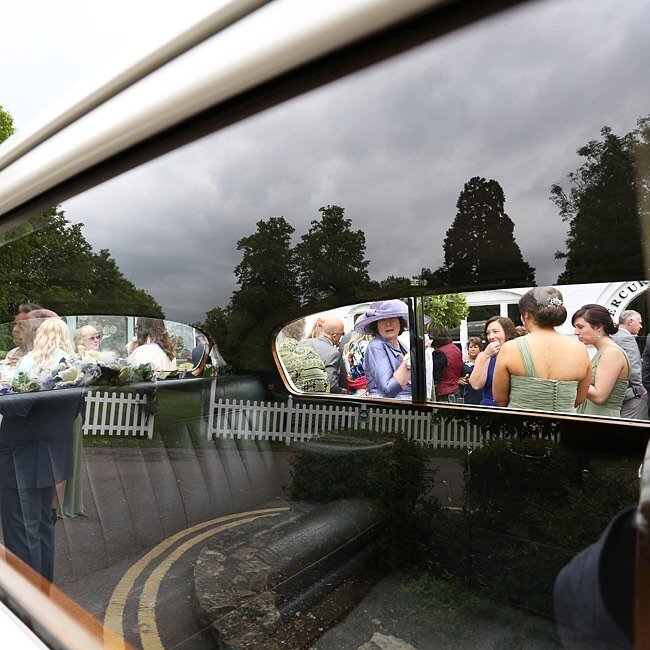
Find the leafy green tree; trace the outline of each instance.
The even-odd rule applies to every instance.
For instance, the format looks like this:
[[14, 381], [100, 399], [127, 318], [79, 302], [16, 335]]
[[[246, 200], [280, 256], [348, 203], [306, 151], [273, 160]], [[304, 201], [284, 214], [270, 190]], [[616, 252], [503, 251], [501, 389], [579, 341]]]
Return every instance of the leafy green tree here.
[[413, 287], [411, 278], [403, 276], [397, 276], [390, 275], [386, 279], [379, 281], [371, 280], [366, 289], [370, 292], [370, 298], [374, 299], [376, 297], [390, 294], [391, 295], [399, 294], [402, 297], [410, 294]]
[[643, 254], [647, 239], [643, 232], [642, 225], [650, 215], [650, 179], [648, 170], [650, 162], [650, 116], [638, 119], [636, 129], [622, 136], [615, 135], [608, 126], [601, 129], [601, 139], [591, 141], [576, 151], [585, 161], [578, 169], [568, 175], [571, 186], [567, 193], [558, 183], [552, 186], [551, 199], [558, 207], [563, 221], [569, 224], [565, 250], [556, 252], [555, 258], [565, 260], [565, 269], [558, 279], [558, 283], [575, 283], [611, 280], [613, 275], [622, 279], [646, 277]]
[[277, 324], [279, 315], [289, 314], [299, 306], [299, 297], [296, 281], [295, 259], [291, 239], [294, 229], [282, 216], [257, 221], [255, 233], [238, 240], [237, 249], [243, 252], [241, 262], [235, 267], [234, 272], [240, 286], [232, 295], [226, 310], [215, 308], [206, 314], [206, 330], [214, 336], [217, 343], [226, 341], [221, 348], [228, 361], [240, 368], [265, 366], [272, 363], [268, 343], [273, 327]]
[[6, 139], [13, 134], [14, 130], [13, 119], [11, 115], [0, 106], [0, 143]]
[[503, 190], [497, 181], [474, 176], [465, 184], [457, 202], [457, 214], [451, 226], [447, 231], [443, 245], [444, 263], [435, 273], [423, 268], [422, 277], [432, 285], [474, 287], [527, 286], [535, 283], [534, 268], [524, 261], [521, 251], [514, 238], [514, 223], [504, 211], [505, 197]]
[[283, 217], [271, 217], [267, 220], [257, 221], [257, 231], [250, 236], [244, 237], [237, 242], [237, 249], [243, 252], [241, 262], [233, 269], [240, 287], [233, 295], [231, 301], [233, 306], [243, 307], [257, 317], [261, 316], [278, 305], [287, 306], [298, 302], [298, 293], [295, 279], [296, 271], [291, 239], [294, 229]]
[[424, 313], [430, 317], [435, 325], [444, 326], [451, 328], [459, 326], [462, 320], [468, 316], [469, 312], [469, 308], [467, 302], [467, 296], [464, 294], [446, 294], [442, 295], [428, 296], [423, 299]]
[[147, 315], [162, 317], [163, 313], [160, 306], [148, 293], [135, 287], [123, 274], [106, 248], [95, 254], [82, 232], [82, 224], [72, 224], [66, 218], [63, 211], [54, 208], [4, 233], [0, 247], [0, 275], [4, 278], [0, 288], [0, 313], [3, 320], [10, 320], [21, 302], [36, 302], [63, 314], [105, 313]]
[[339, 305], [344, 301], [353, 302], [370, 283], [368, 272], [369, 261], [365, 258], [366, 248], [365, 233], [360, 230], [353, 231], [351, 220], [345, 218], [345, 209], [335, 204], [320, 208], [321, 218], [311, 222], [309, 231], [302, 237], [296, 248], [296, 263], [298, 271], [298, 278], [302, 295], [308, 298], [311, 293], [321, 288], [331, 287]]
[[205, 319], [203, 323], [196, 323], [194, 326], [206, 332], [213, 340], [217, 345], [221, 351], [225, 351], [227, 342], [228, 322], [227, 312], [224, 308], [215, 307], [206, 313]]
[[[12, 319], [19, 304], [25, 302], [39, 303], [63, 314], [131, 314], [163, 317], [162, 309], [149, 293], [137, 288], [123, 274], [106, 248], [95, 253], [83, 235], [82, 224], [73, 224], [67, 220], [62, 210], [52, 208], [46, 212], [0, 234], [0, 277], [4, 278], [0, 286], [0, 319], [7, 321]], [[0, 143], [13, 133], [13, 118], [0, 105]]]

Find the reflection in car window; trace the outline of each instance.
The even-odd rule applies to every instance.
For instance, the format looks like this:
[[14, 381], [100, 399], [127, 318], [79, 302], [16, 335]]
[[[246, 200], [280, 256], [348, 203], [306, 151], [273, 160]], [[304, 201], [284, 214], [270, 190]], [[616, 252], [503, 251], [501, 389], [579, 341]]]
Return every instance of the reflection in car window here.
[[[87, 191], [3, 235], [0, 263], [6, 282], [0, 300], [4, 320], [0, 438], [0, 506], [5, 545], [40, 574], [59, 585], [111, 630], [136, 646], [225, 645], [359, 647], [395, 637], [416, 648], [476, 644], [476, 630], [489, 630], [494, 647], [556, 646], [572, 604], [560, 605], [553, 592], [581, 562], [572, 562], [636, 501], [637, 473], [647, 437], [644, 429], [608, 416], [573, 414], [582, 395], [598, 404], [604, 367], [575, 336], [571, 318], [584, 304], [600, 304], [618, 324], [648, 320], [639, 217], [648, 175], [642, 156], [648, 145], [647, 90], [644, 84], [645, 3], [535, 2], [469, 27], [240, 122]], [[554, 349], [564, 363], [547, 368], [531, 331], [518, 339], [516, 325], [540, 321], [539, 311], [567, 311]], [[626, 580], [615, 634], [597, 627], [582, 632], [605, 643], [630, 642], [633, 605]], [[637, 565], [627, 562], [633, 525], [625, 519], [612, 565], [628, 577]], [[633, 362], [619, 370], [620, 394], [642, 403], [644, 383], [631, 385]], [[28, 299], [49, 310], [42, 333], [18, 309]], [[218, 377], [182, 374], [208, 356], [220, 370]], [[519, 300], [537, 285], [560, 289], [542, 294], [520, 315]], [[520, 379], [540, 379], [531, 402]], [[643, 335], [629, 333], [641, 354]], [[536, 376], [524, 376], [532, 359]], [[172, 380], [151, 382], [157, 372]]]
[[[647, 421], [647, 388], [643, 383], [643, 369], [647, 363], [642, 358], [647, 338], [641, 335], [648, 283], [643, 281], [572, 285], [560, 287], [517, 288], [488, 292], [470, 292], [463, 295], [468, 315], [455, 329], [433, 325], [428, 332], [432, 339], [434, 385], [438, 386], [444, 371], [447, 384], [457, 382], [457, 391], [451, 390], [452, 398], [441, 400], [439, 394], [433, 399], [464, 404], [478, 404], [550, 411], [574, 412]], [[448, 364], [452, 331], [456, 335], [455, 346], [464, 356], [461, 370]], [[603, 352], [613, 361], [604, 365], [598, 374], [598, 363]], [[492, 397], [492, 382], [496, 375], [498, 397]], [[596, 325], [596, 329], [583, 322], [585, 312]], [[469, 320], [481, 313], [487, 316], [484, 321]], [[478, 324], [483, 328], [480, 336], [473, 336]], [[516, 309], [518, 325], [509, 317]], [[584, 346], [568, 341], [576, 337]], [[447, 357], [435, 351], [448, 349]], [[619, 346], [626, 354], [618, 353]]]
[[[632, 281], [550, 287], [516, 288], [493, 291], [426, 296], [421, 300], [427, 324], [424, 340], [425, 394], [434, 401], [462, 405], [507, 406], [511, 408], [617, 417], [647, 421], [647, 388], [642, 381], [647, 359], [641, 361], [647, 337], [641, 336], [647, 281]], [[289, 350], [303, 353], [305, 368], [316, 378], [325, 371], [323, 359], [306, 349], [304, 343], [322, 336], [325, 354], [335, 346], [322, 334], [325, 321], [342, 322], [344, 334], [338, 345], [339, 385], [348, 395], [396, 398], [393, 394], [380, 391], [373, 376], [375, 359], [369, 342], [382, 336], [370, 325], [380, 320], [382, 305], [394, 304], [405, 312], [407, 303], [400, 301], [380, 301], [373, 303], [360, 303], [292, 321], [279, 335], [276, 344], [282, 367], [296, 390], [306, 393], [331, 392], [301, 380], [296, 359], [290, 361]], [[410, 349], [410, 337], [403, 330], [399, 335], [402, 359]], [[617, 368], [607, 361], [598, 373], [598, 363], [603, 353], [613, 360], [621, 347]], [[596, 329], [583, 323], [584, 311], [590, 306], [587, 316], [596, 322]], [[492, 395], [495, 376], [497, 396]], [[486, 320], [473, 320], [482, 313]], [[409, 372], [409, 382], [416, 375]]]

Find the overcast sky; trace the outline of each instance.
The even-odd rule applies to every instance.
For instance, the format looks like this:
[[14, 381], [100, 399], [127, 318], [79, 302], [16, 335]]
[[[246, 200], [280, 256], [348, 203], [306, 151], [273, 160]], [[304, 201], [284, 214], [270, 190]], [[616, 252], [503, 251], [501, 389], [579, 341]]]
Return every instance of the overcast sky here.
[[[234, 288], [233, 267], [240, 261], [235, 242], [254, 231], [256, 220], [282, 214], [295, 226], [297, 240], [324, 204], [341, 204], [355, 227], [366, 231], [371, 276], [414, 275], [424, 266], [435, 268], [442, 262], [442, 240], [455, 215], [458, 195], [466, 181], [477, 175], [498, 180], [506, 195], [506, 211], [515, 223], [515, 235], [526, 260], [536, 268], [539, 284], [552, 283], [561, 269], [552, 254], [563, 247], [566, 229], [549, 197], [550, 187], [581, 163], [575, 150], [597, 136], [603, 124], [622, 135], [633, 128], [638, 117], [650, 112], [647, 63], [650, 59], [650, 4], [645, 0], [557, 0], [536, 2], [481, 23], [277, 107], [129, 173], [64, 204], [69, 219], [86, 223], [84, 233], [95, 248], [109, 248], [128, 277], [154, 295], [170, 318], [197, 320], [214, 305], [224, 306]], [[114, 2], [108, 5], [67, 1], [56, 5], [42, 2], [12, 3], [4, 8], [0, 32], [0, 57], [4, 63], [0, 86], [0, 104], [12, 113], [19, 131], [53, 99], [116, 55], [127, 56], [205, 11], [211, 3], [195, 2], [191, 8], [175, 4]]]

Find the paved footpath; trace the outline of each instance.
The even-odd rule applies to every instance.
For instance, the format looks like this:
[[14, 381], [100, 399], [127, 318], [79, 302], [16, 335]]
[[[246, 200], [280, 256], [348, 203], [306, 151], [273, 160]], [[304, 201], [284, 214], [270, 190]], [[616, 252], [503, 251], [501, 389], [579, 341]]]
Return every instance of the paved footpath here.
[[[439, 579], [435, 590], [429, 577], [404, 569], [383, 579], [340, 624], [325, 633], [313, 646], [313, 650], [462, 650], [499, 650], [503, 648], [534, 650], [560, 650], [561, 646], [552, 621], [500, 603]], [[423, 579], [429, 589], [422, 589]]]

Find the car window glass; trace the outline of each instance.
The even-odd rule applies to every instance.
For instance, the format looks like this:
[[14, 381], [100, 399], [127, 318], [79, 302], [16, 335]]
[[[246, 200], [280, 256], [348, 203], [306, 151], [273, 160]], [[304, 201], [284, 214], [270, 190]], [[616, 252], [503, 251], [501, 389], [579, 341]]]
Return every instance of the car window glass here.
[[[459, 405], [506, 406], [544, 411], [578, 412], [583, 414], [647, 421], [647, 388], [650, 384], [650, 359], [645, 351], [647, 337], [642, 325], [647, 311], [647, 281], [633, 280], [620, 282], [562, 285], [547, 289], [526, 287], [459, 294], [424, 297], [425, 312], [434, 320], [427, 330], [432, 342], [434, 393], [428, 388], [428, 395], [432, 401], [450, 402]], [[557, 347], [574, 338], [581, 342], [592, 363], [592, 383], [598, 387], [598, 362], [603, 353], [600, 349], [603, 343], [623, 349], [625, 353], [608, 352], [620, 361], [615, 379], [601, 389], [607, 394], [593, 394], [578, 406], [569, 398], [575, 388], [562, 382], [580, 379], [581, 371], [577, 371], [581, 356], [587, 358], [579, 346]], [[493, 402], [492, 383], [501, 348], [507, 341], [529, 336], [509, 346], [513, 351], [501, 359], [508, 367], [508, 400], [501, 404]], [[541, 312], [546, 314], [545, 333], [557, 332], [562, 338], [547, 337], [538, 346], [539, 334], [535, 321], [525, 314], [531, 308], [539, 321]], [[586, 317], [594, 324], [594, 318], [603, 317], [608, 332], [598, 323], [583, 333], [580, 320], [586, 307], [599, 307]], [[526, 393], [553, 389], [547, 400]], [[560, 406], [557, 400], [557, 390], [566, 391], [567, 402]], [[523, 299], [532, 291], [537, 291], [533, 304]], [[558, 385], [545, 384], [544, 379], [560, 380]], [[462, 364], [452, 362], [462, 358]], [[527, 375], [535, 379], [521, 379]], [[602, 397], [606, 407], [599, 403]], [[519, 397], [522, 390], [527, 396]]]
[[[519, 317], [518, 301], [529, 287], [557, 286], [570, 305], [592, 301], [617, 318], [624, 308], [636, 309], [647, 325], [644, 231], [648, 175], [647, 2], [528, 2], [230, 126], [89, 190], [3, 235], [0, 248], [2, 352], [13, 350], [13, 326], [20, 304], [30, 301], [48, 309], [57, 344], [116, 352], [124, 360], [137, 328], [146, 326], [134, 372], [157, 357], [166, 382], [135, 375], [122, 391], [122, 366], [107, 369], [115, 380], [96, 390], [38, 390], [44, 383], [78, 381], [82, 368], [53, 369], [0, 395], [3, 514], [22, 513], [17, 488], [42, 490], [36, 518], [53, 535], [52, 506], [59, 511], [53, 552], [36, 561], [6, 530], [5, 545], [91, 612], [134, 646], [251, 645], [379, 646], [393, 636], [414, 647], [477, 645], [476, 630], [489, 629], [494, 647], [557, 645], [557, 621], [573, 608], [554, 609], [553, 586], [563, 567], [596, 540], [618, 513], [637, 503], [637, 471], [647, 442], [644, 428], [603, 413], [580, 416], [560, 410], [474, 406], [454, 403], [443, 380], [423, 389], [430, 402], [413, 400], [414, 357], [402, 332], [392, 350], [363, 331], [342, 356], [338, 348], [360, 314], [394, 342], [405, 300], [441, 327], [437, 351], [447, 347], [446, 367], [458, 366], [470, 337], [482, 338], [487, 319]], [[374, 342], [384, 356], [382, 395], [363, 395], [360, 361]], [[180, 376], [198, 348], [214, 342], [208, 353], [216, 376]], [[543, 393], [570, 405], [570, 387], [557, 391], [552, 377]], [[349, 379], [345, 388], [327, 370], [342, 359]], [[631, 601], [621, 598], [623, 637], [630, 629]], [[572, 351], [590, 365], [586, 346], [571, 335]], [[74, 344], [74, 330], [90, 326], [84, 342]], [[606, 645], [626, 643], [595, 630]], [[326, 332], [308, 337], [321, 318]], [[298, 335], [284, 330], [298, 321]]]

